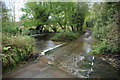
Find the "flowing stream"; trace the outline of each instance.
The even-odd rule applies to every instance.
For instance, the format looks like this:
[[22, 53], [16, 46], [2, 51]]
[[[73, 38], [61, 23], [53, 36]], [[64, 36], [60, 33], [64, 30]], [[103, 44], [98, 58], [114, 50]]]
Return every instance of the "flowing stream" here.
[[109, 64], [101, 59], [100, 57], [93, 55], [89, 54], [89, 53], [91, 50], [92, 45], [94, 40], [91, 34], [91, 32], [87, 31], [85, 31], [87, 32], [76, 40], [65, 45], [64, 44], [63, 42], [58, 42], [52, 41], [47, 37], [49, 36], [37, 36], [35, 37], [37, 41], [36, 42], [36, 48], [39, 50], [40, 54], [41, 57], [35, 62], [30, 64], [26, 64], [25, 66], [17, 68], [17, 69], [4, 75], [3, 77], [8, 78], [120, 78], [117, 70]]
[[[54, 48], [56, 48], [55, 46], [57, 45], [59, 47], [60, 44], [61, 46], [61, 43], [57, 44], [56, 43], [57, 42], [51, 41], [44, 41], [44, 39], [42, 43], [41, 39], [38, 45], [40, 47], [39, 49], [43, 48], [43, 47], [40, 46], [42, 45], [46, 46], [45, 48], [44, 46], [45, 50], [41, 53], [44, 53], [43, 55], [47, 56], [48, 58], [52, 60], [52, 64], [53, 63], [59, 67], [63, 68], [65, 70], [70, 73], [71, 73], [76, 76], [80, 78], [88, 78], [86, 77], [91, 78], [119, 78], [118, 71], [113, 67], [109, 64], [98, 57], [90, 54], [89, 53], [91, 50], [92, 43], [94, 39], [93, 38], [91, 34], [91, 32], [87, 31], [89, 32], [87, 32], [82, 36], [75, 41], [72, 42], [62, 47], [60, 47], [59, 49], [52, 51], [48, 51], [51, 50]], [[48, 52], [50, 53], [45, 55], [45, 54], [46, 53]]]

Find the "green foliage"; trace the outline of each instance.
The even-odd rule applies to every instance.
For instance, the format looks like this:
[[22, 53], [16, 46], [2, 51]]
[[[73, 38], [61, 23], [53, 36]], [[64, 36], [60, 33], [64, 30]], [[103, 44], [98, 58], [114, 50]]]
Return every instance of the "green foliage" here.
[[16, 34], [18, 31], [18, 24], [14, 22], [5, 22], [7, 23], [2, 22], [2, 27], [3, 25], [2, 30], [2, 31], [7, 32], [12, 34]]
[[109, 52], [107, 52], [108, 50], [107, 42], [105, 41], [102, 42], [99, 42], [96, 46], [95, 44], [92, 48], [94, 49], [89, 53], [98, 54], [104, 54], [105, 52], [105, 54]]
[[9, 47], [4, 47], [3, 50], [7, 50], [11, 48], [11, 46], [7, 46]]
[[[69, 2], [51, 2], [53, 3], [47, 2], [35, 2], [31, 3], [29, 2], [25, 4], [25, 8], [22, 8], [21, 10], [26, 13], [21, 17], [22, 22], [24, 26], [37, 26], [42, 25], [42, 28], [43, 26], [46, 31], [47, 29], [49, 33], [51, 31], [49, 31], [50, 29], [49, 28], [53, 29], [54, 33], [55, 31], [56, 33], [59, 26], [59, 29], [66, 30], [68, 26], [73, 28], [72, 29], [73, 31], [77, 31], [82, 32], [82, 25], [83, 25], [86, 14], [88, 14], [88, 7], [87, 3], [83, 3]], [[50, 25], [46, 27], [48, 28], [46, 29], [45, 25]]]
[[105, 39], [104, 41], [101, 41], [97, 44], [92, 47], [92, 51], [89, 53], [94, 54], [106, 54], [110, 53], [108, 54], [112, 53], [116, 54], [119, 53], [120, 49], [118, 45], [114, 45], [110, 46], [108, 43], [108, 41], [107, 43]]
[[5, 33], [1, 34], [5, 37], [2, 37], [2, 42], [3, 40], [2, 44], [3, 46], [2, 57], [3, 69], [3, 73], [8, 71], [9, 70], [14, 69], [17, 65], [23, 61], [26, 61], [32, 54], [33, 56], [34, 51], [33, 53], [34, 49], [34, 44], [35, 40], [31, 37], [23, 35], [18, 35], [14, 36], [10, 34]]
[[29, 34], [29, 30], [25, 28], [21, 29], [22, 31], [22, 35], [28, 35]]
[[77, 29], [78, 33], [79, 32], [81, 31], [82, 33], [82, 26], [83, 26], [86, 15], [90, 12], [88, 12], [89, 7], [88, 9], [88, 5], [89, 4], [85, 3], [78, 2], [77, 7], [77, 9], [73, 16], [74, 17], [72, 21], [72, 25], [73, 23]]
[[48, 10], [48, 6], [47, 5], [49, 4], [45, 3], [47, 4], [43, 3], [39, 2], [40, 3], [36, 2], [32, 2], [34, 3], [28, 2], [28, 4], [27, 2], [25, 6], [27, 7], [20, 9], [25, 12], [27, 13], [25, 14], [21, 17], [21, 20], [24, 20], [25, 24], [24, 22], [24, 26], [41, 25], [39, 24], [44, 25], [45, 25], [47, 20], [48, 20], [49, 14]]
[[6, 7], [5, 3], [2, 3], [2, 31], [4, 32], [13, 33], [11, 34], [16, 34], [18, 30], [18, 24], [15, 22], [11, 22], [13, 21], [9, 18], [14, 17], [10, 14], [9, 13], [10, 10]]
[[66, 32], [56, 33], [52, 38], [52, 40], [56, 40], [65, 41], [72, 41], [79, 37], [79, 33], [75, 32], [77, 33], [70, 31], [71, 32], [67, 31]]
[[0, 44], [0, 48], [2, 52], [2, 54], [0, 54], [0, 55], [2, 59], [2, 67], [3, 73], [7, 72], [17, 67], [18, 66], [20, 65], [18, 64], [25, 62], [23, 61], [27, 61], [35, 56], [36, 56], [38, 55], [33, 53], [35, 53], [34, 50], [34, 44], [35, 40], [31, 37], [26, 35], [27, 33], [28, 35], [28, 33], [27, 29], [22, 29], [22, 34], [20, 34], [19, 27], [19, 23], [15, 22], [15, 14], [14, 16], [10, 14], [9, 15], [9, 11], [5, 5], [4, 3], [2, 6], [3, 7], [2, 10], [2, 32], [1, 37], [2, 35], [1, 39], [2, 37], [2, 47]]
[[[9, 11], [10, 10], [6, 7], [5, 3], [2, 2], [1, 5], [0, 9], [2, 10], [1, 14], [2, 12], [2, 17], [1, 15], [2, 19], [2, 23], [3, 21], [5, 23], [9, 21], [9, 15], [7, 14]], [[3, 9], [1, 9], [1, 8], [2, 8]]]
[[[92, 14], [94, 14], [94, 20], [95, 18], [93, 33], [94, 37], [98, 39], [100, 42], [101, 43], [95, 46], [97, 47], [93, 48], [93, 51], [92, 52], [97, 54], [112, 53], [117, 53], [115, 54], [119, 53], [120, 50], [119, 45], [120, 44], [119, 41], [119, 36], [120, 34], [118, 30], [119, 27], [118, 22], [118, 9], [119, 11], [118, 4], [120, 3], [103, 3], [99, 4], [95, 4], [94, 6], [94, 9], [92, 10], [94, 10]], [[99, 11], [97, 10], [99, 7]]]
[[95, 19], [90, 15], [89, 16], [85, 18], [85, 23], [84, 21], [85, 28], [93, 28], [94, 26]]

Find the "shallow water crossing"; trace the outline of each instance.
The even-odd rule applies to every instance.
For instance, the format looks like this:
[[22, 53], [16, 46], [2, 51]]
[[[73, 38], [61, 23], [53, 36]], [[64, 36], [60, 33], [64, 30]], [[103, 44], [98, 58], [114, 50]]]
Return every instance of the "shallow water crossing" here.
[[[97, 56], [95, 56], [88, 53], [91, 51], [92, 43], [94, 40], [92, 36], [91, 37], [91, 32], [86, 32], [85, 34], [76, 40], [61, 47], [61, 45], [64, 43], [60, 42], [56, 42], [46, 39], [44, 39], [38, 36], [36, 44], [36, 49], [37, 47], [40, 51], [40, 55], [42, 55], [43, 56], [39, 58], [37, 62], [30, 64], [26, 64], [28, 65], [19, 68], [9, 73], [4, 75], [5, 78], [120, 78], [117, 70], [109, 64]], [[46, 53], [50, 52], [49, 53], [49, 54]]]
[[65, 70], [70, 73], [71, 73], [76, 76], [80, 78], [119, 78], [118, 71], [113, 67], [109, 64], [98, 57], [90, 54], [89, 53], [91, 50], [92, 45], [93, 37], [92, 37], [90, 32], [88, 32], [85, 34], [75, 41], [74, 41], [59, 49], [54, 51], [50, 54], [46, 55], [47, 57], [53, 61], [53, 63], [59, 67], [63, 68]]

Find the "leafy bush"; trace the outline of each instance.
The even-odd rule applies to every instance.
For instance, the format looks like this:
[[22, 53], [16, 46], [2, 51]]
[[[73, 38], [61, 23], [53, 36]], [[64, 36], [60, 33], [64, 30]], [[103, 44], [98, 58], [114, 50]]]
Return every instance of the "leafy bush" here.
[[95, 44], [92, 48], [92, 51], [89, 53], [94, 54], [108, 54], [112, 53], [117, 54], [120, 50], [119, 46], [117, 45], [110, 46], [107, 41], [108, 40], [104, 41], [106, 40], [102, 41], [100, 41], [96, 46]]
[[85, 27], [90, 28], [94, 27], [94, 22], [95, 22], [94, 18], [90, 15], [91, 16], [86, 17], [84, 24]]
[[2, 26], [2, 31], [10, 33], [15, 34], [18, 32], [18, 24], [13, 22], [8, 22], [4, 23], [3, 21]]
[[7, 33], [3, 33], [2, 41], [3, 49], [2, 53], [4, 53], [0, 56], [2, 56], [2, 60], [3, 66], [2, 64], [3, 68], [3, 72], [6, 72], [14, 68], [20, 63], [24, 61], [30, 60], [28, 59], [32, 56], [36, 56], [36, 54], [34, 54], [34, 43], [35, 41], [32, 37], [20, 35], [14, 36]]
[[56, 40], [65, 41], [70, 41], [75, 40], [78, 36], [79, 38], [79, 33], [76, 32], [75, 34], [75, 32], [68, 31], [64, 32], [56, 33], [52, 38], [52, 40]]
[[111, 22], [111, 23], [105, 26], [98, 28], [100, 29], [94, 28], [94, 32], [93, 33], [94, 37], [98, 39], [100, 42], [100, 44], [96, 45], [98, 47], [94, 48], [93, 47], [93, 52], [94, 50], [97, 51], [96, 54], [98, 53], [102, 53], [100, 54], [105, 53], [118, 53], [120, 51], [119, 44], [120, 44], [119, 40], [119, 36], [120, 34], [118, 30], [118, 26], [115, 22]]
[[98, 39], [100, 42], [99, 44], [94, 46], [93, 49], [94, 50], [90, 53], [100, 54], [111, 53], [119, 53], [120, 51], [119, 44], [120, 44], [119, 39], [119, 37], [120, 39], [119, 34], [120, 36], [119, 29], [118, 21], [119, 23], [118, 19], [119, 13], [117, 12], [118, 10], [116, 9], [120, 9], [118, 7], [118, 3], [109, 3], [105, 4], [99, 4], [98, 6], [104, 9], [105, 9], [105, 8], [101, 7], [101, 5], [105, 5], [105, 7], [106, 5], [106, 10], [102, 11], [104, 10], [99, 10], [100, 12], [100, 14], [98, 12], [94, 12], [100, 15], [98, 16], [99, 15], [96, 15], [96, 19], [95, 21], [93, 33], [94, 37]]
[[108, 52], [108, 47], [106, 41], [102, 42], [99, 42], [99, 44], [93, 46], [92, 48], [93, 48], [91, 52], [89, 53], [96, 54], [101, 54], [106, 53], [107, 50]]
[[24, 28], [20, 29], [22, 30], [22, 35], [28, 35], [29, 34], [29, 30]]

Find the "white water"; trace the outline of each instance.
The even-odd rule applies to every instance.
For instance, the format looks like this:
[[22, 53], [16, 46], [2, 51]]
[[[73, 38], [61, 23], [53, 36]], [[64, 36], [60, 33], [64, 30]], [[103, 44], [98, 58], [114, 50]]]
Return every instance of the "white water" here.
[[54, 47], [49, 48], [43, 51], [40, 55], [40, 56], [44, 56], [46, 52], [47, 52], [58, 47], [62, 46], [64, 44], [59, 44], [61, 45], [57, 45]]

